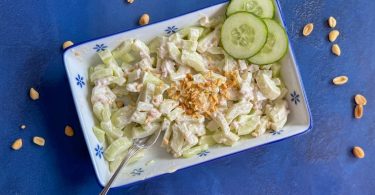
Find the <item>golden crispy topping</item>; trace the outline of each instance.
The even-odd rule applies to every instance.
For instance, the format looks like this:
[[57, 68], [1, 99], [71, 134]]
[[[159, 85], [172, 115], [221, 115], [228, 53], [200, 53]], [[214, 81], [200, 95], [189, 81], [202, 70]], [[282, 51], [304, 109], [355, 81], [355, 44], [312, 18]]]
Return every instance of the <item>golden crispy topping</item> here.
[[212, 113], [216, 111], [219, 105], [219, 99], [227, 99], [228, 95], [228, 88], [239, 88], [239, 84], [236, 79], [238, 74], [234, 71], [225, 73], [224, 76], [228, 78], [225, 83], [219, 79], [212, 78], [212, 73], [210, 70], [205, 76], [207, 82], [201, 83], [194, 83], [192, 74], [187, 74], [186, 77], [177, 84], [172, 84], [170, 88], [167, 91], [167, 95], [172, 99], [179, 101], [181, 108], [185, 110], [185, 113], [194, 117], [198, 117], [202, 115], [208, 117]]

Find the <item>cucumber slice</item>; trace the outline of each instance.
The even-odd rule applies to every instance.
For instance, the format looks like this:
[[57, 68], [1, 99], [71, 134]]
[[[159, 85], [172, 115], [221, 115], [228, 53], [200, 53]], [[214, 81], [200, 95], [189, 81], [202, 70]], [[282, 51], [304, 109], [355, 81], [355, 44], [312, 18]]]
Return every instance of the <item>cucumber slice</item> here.
[[286, 53], [288, 46], [288, 39], [286, 33], [284, 29], [280, 24], [273, 20], [269, 19], [264, 19], [265, 24], [266, 23], [268, 30], [268, 36], [267, 41], [265, 45], [258, 54], [257, 54], [249, 59], [250, 62], [255, 64], [262, 65], [273, 63], [281, 59]]
[[231, 0], [231, 1], [227, 9], [226, 15], [228, 16], [234, 13], [244, 11], [252, 13], [262, 18], [273, 18], [274, 14], [274, 6], [272, 0]]
[[222, 27], [221, 32], [221, 41], [224, 49], [228, 54], [234, 58], [239, 59], [243, 59], [248, 58], [252, 56], [261, 50], [266, 42], [267, 38], [267, 27], [263, 21], [254, 15], [250, 13], [246, 12], [238, 12], [228, 17], [225, 21]]

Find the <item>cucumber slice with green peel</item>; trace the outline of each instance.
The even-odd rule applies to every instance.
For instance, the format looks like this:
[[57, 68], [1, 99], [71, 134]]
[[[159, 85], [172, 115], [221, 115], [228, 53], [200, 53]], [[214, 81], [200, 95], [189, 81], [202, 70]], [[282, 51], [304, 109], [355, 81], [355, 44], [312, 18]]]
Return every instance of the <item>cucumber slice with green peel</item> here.
[[288, 38], [286, 33], [284, 29], [280, 24], [273, 20], [269, 19], [264, 19], [265, 24], [266, 23], [268, 30], [268, 36], [267, 41], [263, 48], [254, 56], [250, 58], [249, 59], [250, 62], [254, 64], [263, 65], [273, 63], [280, 60], [286, 53], [288, 48]]
[[238, 12], [228, 17], [225, 21], [222, 27], [221, 32], [221, 42], [225, 51], [234, 58], [239, 59], [245, 59], [249, 58], [259, 52], [263, 47], [266, 42], [267, 38], [267, 27], [263, 20], [250, 13], [246, 12]]
[[249, 12], [254, 14], [262, 18], [273, 18], [274, 14], [274, 5], [272, 1], [273, 0], [231, 0], [231, 1], [227, 9], [226, 15], [229, 16], [235, 13], [243, 11]]

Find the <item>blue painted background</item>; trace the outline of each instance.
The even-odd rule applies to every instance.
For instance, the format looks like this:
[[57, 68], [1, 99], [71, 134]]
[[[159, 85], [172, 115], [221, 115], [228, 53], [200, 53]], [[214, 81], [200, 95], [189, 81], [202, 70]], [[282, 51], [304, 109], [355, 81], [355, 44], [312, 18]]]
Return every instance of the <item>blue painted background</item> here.
[[[112, 194], [375, 194], [375, 95], [373, 90], [375, 69], [375, 37], [373, 32], [375, 24], [375, 1], [353, 0], [280, 0], [290, 40], [295, 52], [313, 115], [315, 127], [309, 133], [281, 142], [249, 150], [238, 154], [164, 176], [125, 188], [113, 189]], [[129, 5], [122, 0], [0, 0], [0, 7], [0, 138], [0, 194], [95, 194], [100, 191], [80, 128], [63, 66], [60, 45], [67, 40], [79, 42], [136, 27], [139, 16], [144, 13], [150, 14], [152, 22], [159, 21], [224, 1], [220, 0], [135, 0], [135, 4]], [[338, 42], [342, 49], [342, 57], [334, 57], [330, 52], [330, 45], [326, 36], [330, 30], [326, 24], [326, 19], [331, 15], [336, 17], [338, 21], [337, 29], [341, 32]], [[357, 93], [363, 93], [368, 100], [363, 119], [357, 121], [353, 117], [353, 96]], [[349, 150], [355, 145], [363, 146], [367, 156], [360, 160], [354, 159]], [[342, 74], [348, 75], [349, 82], [346, 86], [335, 87], [330, 83], [332, 78]], [[316, 25], [313, 34], [307, 38], [301, 37], [301, 29], [307, 22], [312, 22]], [[9, 146], [18, 137], [24, 138], [24, 147], [19, 151], [12, 151]], [[30, 101], [28, 91], [31, 86], [39, 90], [41, 97], [39, 101]], [[46, 145], [42, 148], [33, 144], [31, 138], [36, 135], [46, 137]], [[76, 129], [74, 138], [64, 136], [64, 128], [67, 123]], [[21, 124], [27, 124], [27, 130], [18, 129]]]

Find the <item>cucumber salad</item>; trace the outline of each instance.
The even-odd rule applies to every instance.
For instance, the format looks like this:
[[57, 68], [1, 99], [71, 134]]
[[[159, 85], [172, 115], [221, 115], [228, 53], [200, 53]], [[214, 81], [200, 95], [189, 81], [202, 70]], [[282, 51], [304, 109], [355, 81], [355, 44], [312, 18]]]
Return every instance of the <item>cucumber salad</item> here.
[[[159, 129], [163, 130], [161, 147], [175, 157], [190, 157], [215, 145], [233, 146], [242, 138], [249, 139], [263, 135], [266, 131], [279, 130], [285, 125], [289, 113], [285, 96], [287, 90], [280, 77], [280, 66], [278, 62], [287, 51], [288, 41], [285, 31], [279, 23], [273, 19], [274, 7], [272, 0], [231, 0], [225, 16], [212, 18], [202, 17], [199, 21], [199, 25], [185, 28], [169, 36], [160, 36], [147, 43], [131, 38], [124, 40], [118, 47], [111, 51], [107, 49], [98, 53], [102, 63], [89, 68], [90, 82], [93, 86], [91, 97], [94, 114], [98, 122], [92, 129], [97, 138], [105, 147], [104, 155], [112, 171], [117, 167], [135, 138], [141, 138], [151, 135]], [[140, 159], [144, 154], [140, 151], [132, 160]]]

